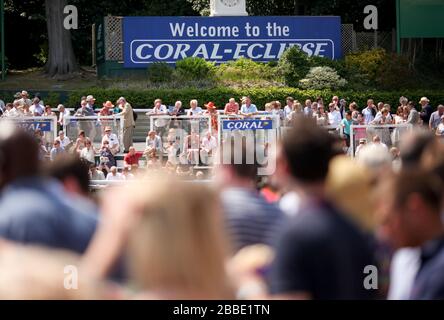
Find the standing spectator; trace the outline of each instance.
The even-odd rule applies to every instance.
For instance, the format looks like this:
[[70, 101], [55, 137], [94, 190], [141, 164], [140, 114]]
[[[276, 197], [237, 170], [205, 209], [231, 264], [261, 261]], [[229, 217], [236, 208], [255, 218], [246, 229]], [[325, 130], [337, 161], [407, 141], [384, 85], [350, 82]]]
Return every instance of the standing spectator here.
[[364, 123], [367, 125], [374, 120], [374, 118], [377, 112], [376, 113], [376, 108], [372, 99], [369, 99], [367, 102], [367, 107], [362, 110], [362, 114], [364, 118]]
[[180, 101], [176, 101], [174, 106], [170, 113], [168, 114], [171, 116], [180, 116], [185, 115], [185, 112], [183, 108], [182, 107], [182, 102]]
[[44, 107], [44, 111], [43, 116], [47, 117], [51, 117], [56, 115], [55, 114], [52, 110], [51, 106], [49, 105], [47, 105]]
[[308, 98], [305, 102], [305, 105], [303, 111], [305, 116], [307, 116], [311, 118], [313, 114], [312, 103], [313, 102], [309, 99]]
[[127, 153], [129, 149], [129, 147], [133, 145], [133, 132], [135, 125], [134, 117], [133, 112], [132, 106], [128, 103], [124, 97], [120, 97], [117, 101], [117, 103], [122, 112], [117, 114], [117, 116], [123, 116], [123, 136], [124, 152]]
[[65, 108], [63, 104], [59, 104], [57, 108], [58, 112], [59, 112], [58, 123], [61, 126], [59, 127], [63, 127], [65, 123], [65, 118], [69, 116], [70, 116], [70, 111]]
[[359, 138], [359, 143], [356, 149], [355, 156], [356, 157], [358, 158], [361, 150], [367, 145], [367, 140], [365, 138], [361, 138], [360, 140]]
[[[376, 263], [369, 242], [357, 225], [338, 209], [326, 196], [326, 179], [330, 161], [337, 153], [334, 144], [334, 137], [325, 130], [314, 125], [309, 121], [301, 119], [285, 136], [278, 156], [276, 175], [281, 176], [292, 176], [292, 188], [300, 196], [301, 202], [297, 214], [286, 224], [276, 244], [276, 254], [271, 271], [271, 293], [281, 298], [300, 299], [371, 299], [376, 292], [363, 288], [363, 271], [366, 266]], [[329, 272], [324, 272], [327, 265]]]
[[94, 110], [95, 108], [94, 104], [95, 104], [96, 99], [91, 95], [88, 95], [86, 98], [86, 102], [87, 102], [85, 110], [86, 112], [85, 116], [94, 116], [95, 114]]
[[2, 116], [4, 114], [5, 110], [5, 103], [1, 98], [0, 101], [0, 116]]
[[86, 138], [85, 147], [81, 150], [80, 154], [80, 158], [87, 160], [90, 163], [95, 163], [95, 151], [91, 141], [89, 138]]
[[[34, 103], [29, 99], [29, 95], [27, 91], [23, 90], [20, 94], [19, 92], [19, 102], [21, 106], [27, 105], [29, 107]], [[38, 97], [37, 99], [40, 101], [40, 100]]]
[[167, 107], [163, 104], [161, 99], [157, 99], [154, 101], [154, 105], [152, 110], [146, 113], [148, 115], [166, 115], [168, 112]]
[[[217, 171], [215, 179], [217, 184], [222, 188], [221, 198], [224, 215], [232, 248], [235, 252], [247, 246], [257, 244], [262, 244], [271, 245], [273, 242], [273, 236], [283, 220], [283, 214], [276, 205], [267, 202], [263, 196], [257, 191], [255, 182], [259, 166], [254, 163], [249, 163], [247, 154], [249, 146], [243, 140], [240, 150], [235, 150], [236, 144], [233, 140], [224, 142], [221, 152], [222, 156], [226, 153], [230, 155], [230, 161], [221, 161]], [[235, 159], [234, 153], [241, 155], [242, 159]]]
[[339, 126], [341, 122], [341, 114], [339, 110], [337, 109], [336, 104], [330, 102], [329, 107], [328, 120], [330, 125], [335, 126]]
[[86, 100], [82, 100], [80, 104], [80, 108], [75, 112], [75, 116], [77, 117], [82, 116], [87, 116], [89, 115], [89, 111], [87, 110], [87, 106], [88, 104]]
[[404, 108], [403, 106], [399, 106], [397, 109], [397, 111], [394, 120], [394, 124], [401, 124], [406, 122], [408, 120], [405, 117], [404, 112]]
[[431, 116], [433, 111], [433, 109], [429, 102], [429, 99], [426, 97], [422, 97], [419, 102], [421, 106], [421, 108], [420, 117], [423, 123], [423, 125], [428, 126], [430, 121]]
[[107, 102], [103, 103], [103, 107], [104, 108], [100, 109], [99, 114], [101, 116], [111, 116], [113, 113], [114, 106], [111, 101], [105, 101]]
[[190, 101], [190, 108], [187, 113], [188, 116], [192, 116], [201, 115], [203, 112], [202, 108], [198, 106], [198, 101], [194, 99]]
[[444, 114], [444, 105], [440, 104], [437, 108], [437, 111], [433, 112], [431, 115], [429, 122], [429, 127], [431, 131], [436, 130], [438, 126], [441, 122], [441, 118]]
[[420, 115], [416, 109], [415, 108], [412, 102], [409, 102], [406, 109], [408, 113], [408, 117], [406, 123], [414, 125], [416, 125], [418, 124], [420, 119]]
[[2, 126], [0, 137], [0, 152], [3, 156], [0, 162], [0, 187], [2, 195], [0, 202], [0, 237], [21, 243], [46, 246], [54, 248], [71, 250], [78, 253], [83, 253], [87, 247], [95, 231], [97, 222], [97, 210], [82, 206], [83, 198], [73, 195], [67, 196], [63, 191], [63, 184], [53, 179], [43, 177], [38, 158], [38, 146], [33, 137], [23, 131]]
[[63, 130], [60, 130], [59, 133], [58, 137], [54, 140], [58, 140], [59, 141], [62, 148], [66, 150], [68, 149], [68, 147], [71, 143], [70, 139], [67, 137], [65, 135]]
[[112, 131], [111, 127], [107, 126], [104, 131], [105, 133], [102, 139], [102, 145], [105, 140], [107, 140], [109, 143], [109, 147], [114, 156], [115, 155], [120, 152], [120, 146], [118, 138], [116, 134], [112, 133]]
[[124, 180], [133, 180], [135, 178], [134, 174], [133, 174], [129, 171], [131, 171], [131, 166], [127, 166], [125, 165], [122, 170], [122, 175], [124, 178]]
[[214, 103], [210, 101], [206, 105], [205, 103], [205, 107], [208, 109], [204, 112], [204, 115], [209, 116], [210, 116], [211, 122], [211, 128], [215, 134], [218, 130], [218, 113], [217, 108]]
[[443, 137], [444, 137], [444, 115], [442, 115], [441, 118], [441, 122], [437, 127], [435, 132], [436, 136]]
[[349, 110], [348, 110], [344, 119], [341, 120], [341, 125], [343, 132], [345, 142], [347, 147], [350, 147], [350, 142], [351, 128], [352, 122], [353, 124], [352, 117], [352, 112]]
[[287, 119], [292, 111], [293, 111], [294, 101], [295, 100], [291, 97], [287, 97], [286, 100], [286, 106], [284, 108], [284, 115], [285, 119]]
[[224, 110], [224, 114], [227, 115], [235, 114], [235, 115], [239, 113], [239, 105], [234, 98], [230, 98], [228, 103], [225, 106]]
[[43, 106], [38, 102], [41, 101], [37, 98], [34, 98], [34, 99], [31, 106], [29, 107], [29, 111], [31, 112], [33, 116], [41, 116], [44, 114], [45, 110]]
[[316, 121], [316, 124], [319, 126], [325, 126], [329, 124], [329, 120], [328, 115], [324, 110], [324, 108], [322, 104], [318, 104], [317, 111], [313, 116]]
[[390, 240], [392, 245], [397, 248], [412, 247], [420, 247], [420, 254], [419, 269], [415, 277], [409, 299], [422, 300], [444, 299], [444, 273], [440, 271], [444, 269], [444, 227], [441, 216], [442, 192], [442, 183], [436, 175], [416, 170], [405, 170], [389, 179], [381, 190], [384, 195], [384, 201], [380, 203], [379, 214], [382, 222], [381, 234]]
[[239, 114], [245, 117], [250, 117], [256, 115], [258, 112], [256, 105], [255, 105], [251, 103], [251, 99], [248, 97], [243, 97], [242, 100], [242, 105]]
[[64, 147], [63, 149], [61, 146], [61, 144], [59, 140], [55, 140], [53, 146], [53, 147], [50, 152], [50, 160], [53, 161], [60, 155], [65, 153]]

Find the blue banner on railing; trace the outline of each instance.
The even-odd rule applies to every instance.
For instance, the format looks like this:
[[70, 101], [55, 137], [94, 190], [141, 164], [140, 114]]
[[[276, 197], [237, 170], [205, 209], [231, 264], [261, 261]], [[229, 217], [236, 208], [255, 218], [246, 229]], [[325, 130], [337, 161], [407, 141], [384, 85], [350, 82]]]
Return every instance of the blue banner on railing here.
[[277, 60], [288, 47], [297, 46], [309, 55], [325, 56], [334, 59], [341, 58], [341, 26], [340, 17], [334, 16], [258, 16], [248, 17], [123, 17], [124, 66], [131, 68], [144, 68], [155, 62], [173, 63], [186, 57], [200, 57], [217, 63], [235, 60], [244, 57], [257, 61], [267, 62]]
[[223, 120], [222, 123], [223, 130], [256, 130], [261, 129], [268, 130], [273, 129], [273, 124], [272, 120], [259, 120], [249, 119], [247, 120]]
[[35, 130], [39, 129], [43, 132], [48, 132], [52, 131], [52, 125], [51, 121], [19, 121], [21, 122], [16, 122], [17, 125], [26, 130], [33, 131], [37, 131]]

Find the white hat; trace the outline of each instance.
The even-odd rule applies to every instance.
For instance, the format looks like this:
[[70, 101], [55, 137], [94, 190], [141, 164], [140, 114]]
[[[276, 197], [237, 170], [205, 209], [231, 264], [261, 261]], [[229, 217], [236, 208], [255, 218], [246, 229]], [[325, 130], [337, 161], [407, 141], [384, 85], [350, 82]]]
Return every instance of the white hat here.
[[92, 96], [94, 95], [88, 95], [86, 99], [86, 101], [95, 100], [93, 101], [97, 100]]
[[423, 97], [420, 99], [420, 103], [423, 102], [429, 102], [429, 99], [427, 97]]

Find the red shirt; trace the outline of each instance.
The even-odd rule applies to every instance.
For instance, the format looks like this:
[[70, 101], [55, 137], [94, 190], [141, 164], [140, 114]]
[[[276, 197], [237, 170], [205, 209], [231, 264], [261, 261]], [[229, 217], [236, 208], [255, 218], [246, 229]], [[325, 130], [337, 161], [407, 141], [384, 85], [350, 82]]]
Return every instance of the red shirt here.
[[132, 165], [136, 164], [137, 165], [140, 158], [142, 157], [143, 153], [141, 152], [135, 152], [134, 155], [130, 155], [129, 153], [124, 156], [124, 160], [128, 165]]

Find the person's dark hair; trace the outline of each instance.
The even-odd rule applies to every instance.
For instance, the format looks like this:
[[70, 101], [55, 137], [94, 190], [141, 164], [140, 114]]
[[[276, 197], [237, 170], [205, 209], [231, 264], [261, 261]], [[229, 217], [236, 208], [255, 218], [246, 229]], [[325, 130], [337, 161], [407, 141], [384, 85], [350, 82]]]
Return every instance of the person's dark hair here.
[[426, 131], [418, 131], [413, 133], [413, 135], [409, 137], [408, 141], [404, 141], [401, 144], [401, 158], [403, 167], [416, 167], [419, 163], [424, 152], [429, 145], [434, 141], [434, 136], [432, 132]]
[[81, 190], [85, 193], [89, 193], [89, 169], [91, 163], [84, 159], [79, 158], [77, 155], [68, 155], [62, 154], [57, 157], [55, 161], [49, 164], [45, 169], [45, 173], [49, 176], [57, 179], [62, 182], [68, 178], [74, 178], [78, 183]]
[[350, 116], [352, 116], [352, 111], [348, 110], [347, 112], [346, 110], [346, 114]]
[[392, 190], [396, 206], [403, 207], [405, 204], [406, 198], [415, 193], [419, 195], [428, 206], [438, 214], [440, 213], [442, 198], [442, 184], [440, 179], [435, 175], [430, 172], [419, 169], [414, 171], [410, 170], [403, 170], [398, 174], [393, 176], [392, 186], [391, 190]]
[[[258, 167], [254, 151], [252, 151], [253, 161], [246, 155], [250, 155], [247, 145], [246, 138], [241, 136], [237, 137], [231, 137], [231, 139], [224, 142], [221, 147], [220, 154], [220, 163], [224, 166], [229, 166], [236, 176], [254, 181], [256, 180], [259, 165]], [[229, 162], [231, 162], [227, 164], [223, 157], [225, 153], [230, 155]], [[238, 146], [234, 141], [241, 141], [239, 150]], [[240, 156], [239, 158], [234, 155]]]
[[324, 129], [316, 125], [313, 120], [302, 117], [296, 117], [292, 128], [286, 134], [282, 142], [284, 156], [286, 157], [292, 176], [298, 180], [307, 183], [320, 182], [324, 181], [328, 172], [329, 164], [331, 158], [338, 154], [336, 139]]
[[40, 163], [39, 158], [39, 147], [35, 138], [32, 133], [27, 132], [22, 129], [16, 128], [7, 128], [4, 123], [0, 135], [0, 190], [9, 183], [19, 178], [32, 177], [38, 175]]

